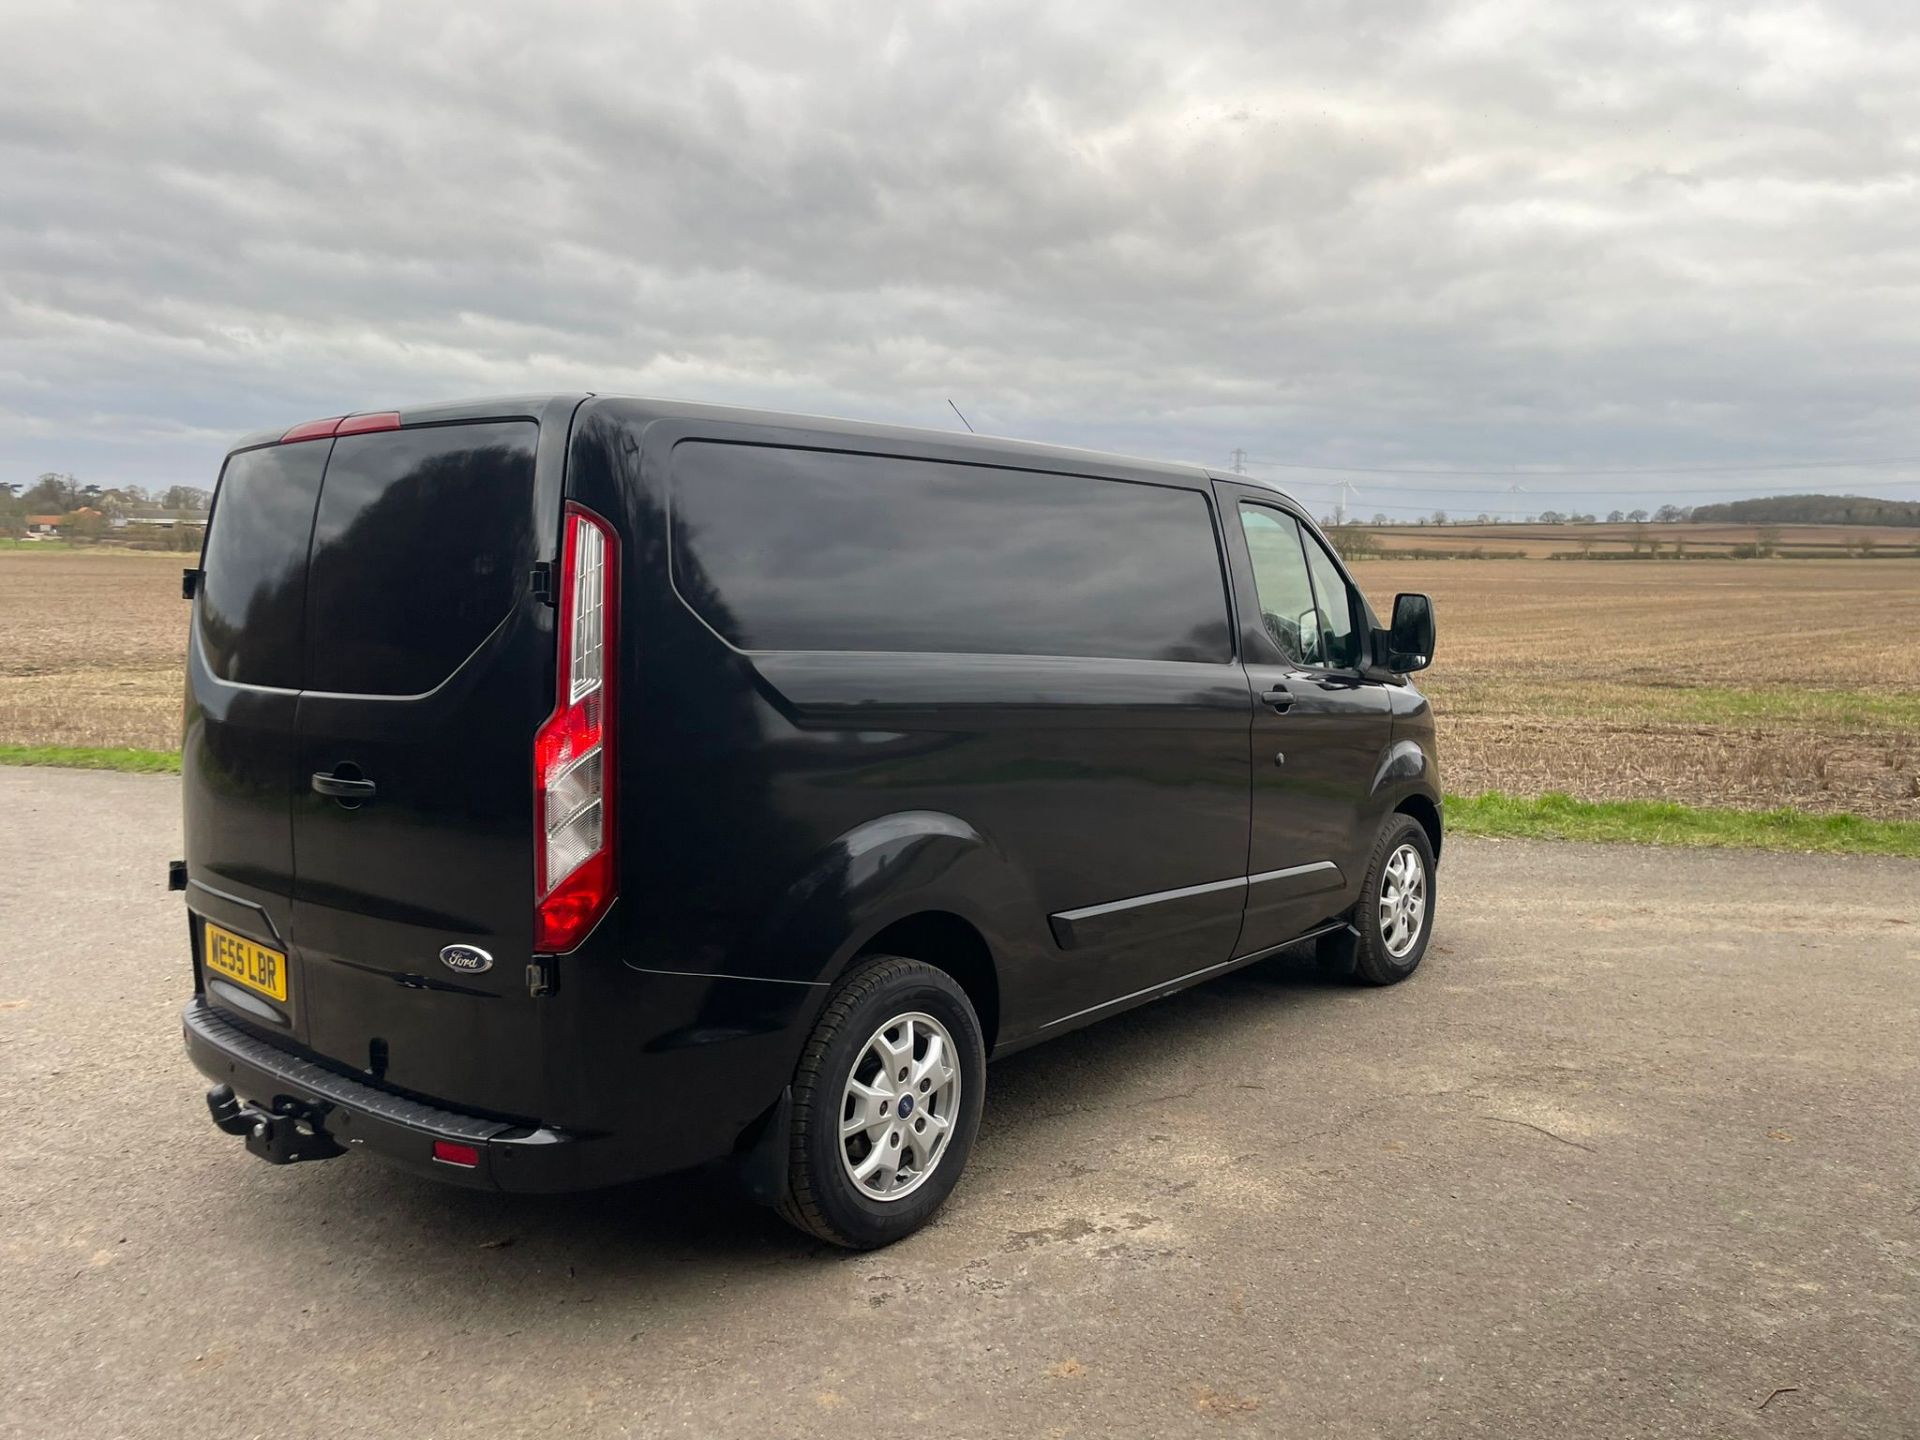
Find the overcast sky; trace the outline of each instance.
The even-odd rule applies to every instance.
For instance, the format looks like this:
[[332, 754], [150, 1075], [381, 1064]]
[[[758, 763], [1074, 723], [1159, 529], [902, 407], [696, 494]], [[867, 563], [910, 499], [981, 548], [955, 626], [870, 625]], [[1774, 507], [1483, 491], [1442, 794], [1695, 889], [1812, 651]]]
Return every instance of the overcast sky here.
[[[1920, 10], [1914, 3], [1605, 5], [1594, 0], [1200, 4], [578, 4], [0, 3], [0, 479], [61, 470], [104, 484], [209, 483], [230, 438], [253, 427], [413, 401], [564, 387], [650, 393], [951, 426], [950, 396], [980, 430], [1176, 458], [1392, 469], [1626, 469], [1902, 459], [1901, 466], [1528, 479], [1353, 474], [1359, 510], [1596, 508], [1800, 487], [1920, 497]], [[1264, 469], [1325, 510], [1340, 472]]]

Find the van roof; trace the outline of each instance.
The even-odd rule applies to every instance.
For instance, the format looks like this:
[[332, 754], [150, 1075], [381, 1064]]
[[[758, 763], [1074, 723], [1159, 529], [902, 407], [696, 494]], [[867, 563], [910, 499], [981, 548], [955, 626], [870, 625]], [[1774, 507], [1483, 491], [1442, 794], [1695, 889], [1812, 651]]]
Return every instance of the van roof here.
[[[398, 412], [402, 426], [521, 416], [536, 419], [554, 405], [587, 401], [611, 402], [630, 417], [646, 420], [667, 418], [706, 419], [733, 424], [785, 427], [862, 439], [924, 444], [932, 442], [963, 452], [998, 455], [1015, 454], [1036, 460], [1124, 468], [1137, 472], [1158, 473], [1190, 482], [1209, 477], [1285, 494], [1284, 488], [1264, 478], [1213, 470], [1208, 467], [945, 429], [896, 425], [749, 407], [594, 392], [556, 392], [483, 398], [386, 408]], [[230, 448], [236, 451], [278, 442], [288, 426], [250, 432]]]

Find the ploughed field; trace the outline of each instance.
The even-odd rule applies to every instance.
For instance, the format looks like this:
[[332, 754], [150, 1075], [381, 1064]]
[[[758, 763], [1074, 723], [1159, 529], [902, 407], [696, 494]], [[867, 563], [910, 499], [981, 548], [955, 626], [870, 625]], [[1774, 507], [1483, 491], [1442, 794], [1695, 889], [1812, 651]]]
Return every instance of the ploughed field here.
[[[1438, 663], [1421, 678], [1439, 710], [1446, 787], [1453, 792], [1561, 790], [1588, 799], [1642, 798], [1759, 808], [1779, 805], [1920, 820], [1920, 560], [1754, 560], [1717, 563], [1419, 560], [1385, 556], [1355, 566], [1360, 583], [1384, 615], [1396, 589], [1425, 589], [1435, 596], [1440, 634]], [[187, 605], [178, 597], [182, 556], [120, 552], [0, 551], [0, 744], [174, 748], [177, 740]]]
[[0, 550], [0, 743], [174, 749], [179, 743], [188, 603], [180, 595], [182, 568], [195, 563], [192, 555], [106, 550], [73, 551]]
[[1385, 557], [1353, 567], [1376, 609], [1386, 616], [1396, 590], [1425, 590], [1434, 596], [1439, 632], [1436, 665], [1420, 678], [1439, 715], [1442, 768], [1449, 791], [1567, 792], [1584, 799], [1660, 799], [1751, 808], [1782, 806], [1920, 820], [1920, 560], [1671, 562], [1419, 561]]

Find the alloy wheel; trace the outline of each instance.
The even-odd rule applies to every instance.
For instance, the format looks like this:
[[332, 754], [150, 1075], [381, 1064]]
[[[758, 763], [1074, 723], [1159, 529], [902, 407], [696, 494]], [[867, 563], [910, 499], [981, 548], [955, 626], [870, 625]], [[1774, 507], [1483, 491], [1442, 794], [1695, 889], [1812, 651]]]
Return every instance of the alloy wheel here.
[[914, 1012], [886, 1021], [859, 1050], [846, 1084], [840, 1114], [840, 1153], [847, 1174], [862, 1195], [882, 1202], [902, 1199], [926, 1181], [943, 1158], [958, 1110], [961, 1085], [958, 1052], [947, 1028], [930, 1014]]
[[1426, 912], [1428, 887], [1424, 860], [1411, 843], [1403, 843], [1392, 854], [1383, 870], [1380, 889], [1378, 922], [1382, 941], [1389, 955], [1396, 960], [1404, 958], [1413, 948], [1420, 936]]

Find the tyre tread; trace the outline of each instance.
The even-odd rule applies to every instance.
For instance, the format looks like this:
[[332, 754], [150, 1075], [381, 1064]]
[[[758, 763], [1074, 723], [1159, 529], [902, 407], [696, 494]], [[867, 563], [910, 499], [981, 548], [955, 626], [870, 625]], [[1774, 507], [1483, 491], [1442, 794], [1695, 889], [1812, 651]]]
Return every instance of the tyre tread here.
[[899, 956], [875, 955], [857, 960], [832, 994], [802, 1052], [793, 1083], [793, 1121], [789, 1145], [789, 1193], [777, 1211], [789, 1224], [826, 1242], [848, 1248], [862, 1248], [860, 1241], [835, 1225], [818, 1203], [807, 1148], [813, 1122], [821, 1112], [813, 1101], [823, 1084], [832, 1087], [832, 1077], [821, 1074], [828, 1051], [854, 1010], [869, 996], [890, 983], [945, 973], [928, 964]]
[[[1438, 901], [1436, 868], [1429, 838], [1418, 819], [1397, 811], [1381, 829], [1368, 863], [1362, 901], [1354, 913], [1354, 928], [1358, 933], [1351, 975], [1359, 983], [1380, 986], [1395, 984], [1409, 977], [1417, 970], [1431, 939]], [[1428, 905], [1423, 932], [1410, 963], [1396, 962], [1385, 950], [1375, 914], [1377, 896], [1386, 859], [1403, 840], [1413, 840], [1424, 859], [1428, 891]]]

